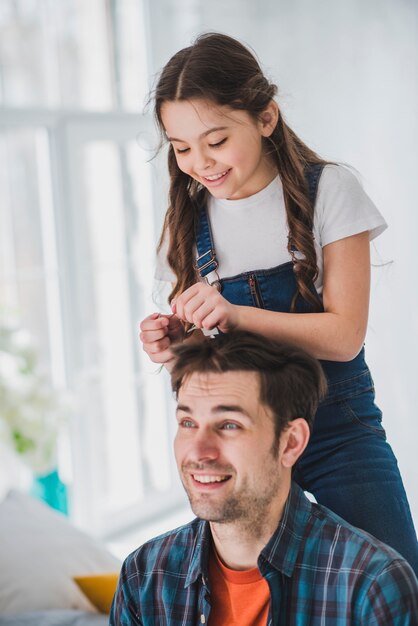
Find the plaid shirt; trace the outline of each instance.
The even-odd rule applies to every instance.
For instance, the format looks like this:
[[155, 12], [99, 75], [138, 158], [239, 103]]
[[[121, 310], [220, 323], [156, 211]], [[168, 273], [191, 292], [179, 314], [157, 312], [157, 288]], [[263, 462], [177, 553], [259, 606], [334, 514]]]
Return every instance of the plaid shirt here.
[[[258, 567], [270, 586], [271, 599], [268, 626], [343, 626], [351, 625], [418, 626], [418, 582], [411, 568], [400, 555], [368, 534], [351, 526], [325, 507], [311, 503], [297, 485], [293, 484], [282, 518], [277, 529], [258, 557]], [[209, 523], [196, 519], [187, 525], [151, 540], [127, 557], [123, 565], [110, 616], [110, 626], [166, 626], [194, 626], [207, 624], [210, 617], [210, 590], [208, 580], [208, 558], [212, 540]]]

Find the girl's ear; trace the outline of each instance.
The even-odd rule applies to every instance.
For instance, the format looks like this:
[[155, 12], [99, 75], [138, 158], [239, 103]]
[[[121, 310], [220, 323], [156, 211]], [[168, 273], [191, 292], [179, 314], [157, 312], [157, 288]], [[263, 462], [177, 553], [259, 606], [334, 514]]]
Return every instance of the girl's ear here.
[[266, 108], [260, 115], [261, 134], [266, 137], [270, 136], [274, 130], [277, 125], [280, 113], [278, 107], [277, 103], [272, 99]]

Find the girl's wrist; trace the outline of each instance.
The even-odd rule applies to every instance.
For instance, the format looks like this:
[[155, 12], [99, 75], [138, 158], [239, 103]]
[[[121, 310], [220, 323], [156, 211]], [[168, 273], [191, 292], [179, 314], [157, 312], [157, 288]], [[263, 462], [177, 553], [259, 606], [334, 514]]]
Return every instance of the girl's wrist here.
[[244, 330], [243, 325], [243, 311], [244, 307], [240, 305], [232, 305], [234, 314], [233, 315], [233, 322], [231, 326], [231, 330]]
[[163, 364], [163, 365], [169, 374], [171, 374], [172, 369], [174, 365], [174, 358], [171, 359]]

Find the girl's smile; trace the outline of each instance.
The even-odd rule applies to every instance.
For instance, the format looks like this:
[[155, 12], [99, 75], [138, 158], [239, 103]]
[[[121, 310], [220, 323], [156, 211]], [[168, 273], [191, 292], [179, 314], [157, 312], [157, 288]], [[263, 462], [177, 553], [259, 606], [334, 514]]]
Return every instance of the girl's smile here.
[[266, 116], [257, 121], [246, 111], [236, 110], [226, 106], [216, 105], [209, 101], [197, 99], [167, 102], [163, 104], [161, 114], [167, 136], [175, 153], [178, 166], [182, 171], [204, 185], [216, 198], [239, 199], [253, 195], [268, 185], [278, 173], [274, 164], [265, 154], [263, 147], [263, 137], [269, 136], [277, 123], [276, 104], [272, 102]]
[[205, 183], [208, 188], [215, 187], [221, 185], [225, 180], [231, 170], [232, 169], [229, 169], [219, 174], [211, 175], [207, 175], [203, 177], [205, 179], [206, 183]]

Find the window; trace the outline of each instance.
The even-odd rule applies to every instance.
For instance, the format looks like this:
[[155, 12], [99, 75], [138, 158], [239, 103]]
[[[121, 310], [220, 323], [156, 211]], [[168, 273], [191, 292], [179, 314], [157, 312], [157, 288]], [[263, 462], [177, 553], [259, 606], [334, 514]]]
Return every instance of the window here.
[[151, 299], [155, 245], [159, 223], [155, 207], [162, 202], [158, 160], [151, 160], [156, 142], [151, 119], [140, 113], [146, 88], [146, 51], [140, 2], [126, 0], [115, 2], [68, 0], [57, 3], [52, 0], [14, 1], [4, 1], [0, 9], [0, 75], [1, 79], [0, 156], [5, 166], [0, 173], [0, 306], [18, 313], [39, 344], [42, 363], [56, 385], [69, 388], [75, 399], [75, 412], [70, 431], [71, 462], [67, 467], [73, 517], [79, 524], [98, 534], [109, 534], [184, 500], [172, 465], [171, 442], [174, 424], [167, 381], [141, 352], [137, 336], [138, 321], [156, 308]]

